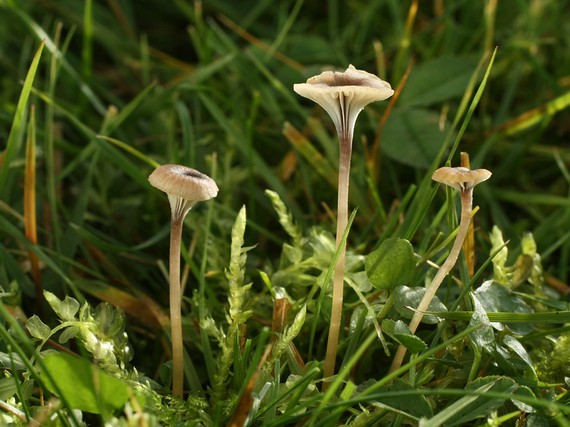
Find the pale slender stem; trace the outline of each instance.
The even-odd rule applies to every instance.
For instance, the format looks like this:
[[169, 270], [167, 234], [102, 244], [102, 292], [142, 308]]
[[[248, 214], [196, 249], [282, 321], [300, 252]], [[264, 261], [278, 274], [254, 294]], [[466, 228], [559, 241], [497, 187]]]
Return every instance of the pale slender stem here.
[[174, 397], [182, 398], [183, 394], [183, 340], [181, 310], [180, 260], [181, 235], [182, 233], [184, 215], [173, 216], [171, 224], [170, 247], [170, 267], [169, 271], [170, 299], [171, 334], [172, 350], [172, 388]]
[[[428, 287], [410, 322], [409, 327], [410, 332], [414, 334], [422, 319], [424, 314], [444, 279], [454, 266], [458, 258], [470, 224], [472, 208], [472, 196], [473, 188], [460, 191], [461, 201], [461, 218], [457, 234], [451, 250], [447, 258]], [[402, 365], [406, 350], [404, 346], [400, 345], [397, 350], [390, 369], [390, 373], [394, 371]]]
[[[336, 357], [338, 349], [338, 345], [342, 314], [346, 244], [340, 249], [340, 254], [334, 269], [331, 317], [329, 328], [329, 332], [325, 359], [323, 365], [323, 375], [325, 379], [334, 375]], [[336, 247], [339, 248], [348, 222], [348, 202], [350, 163], [352, 148], [352, 135], [344, 135], [340, 134], [339, 178], [338, 185], [337, 223], [336, 238]], [[323, 390], [327, 389], [329, 383], [323, 382]]]

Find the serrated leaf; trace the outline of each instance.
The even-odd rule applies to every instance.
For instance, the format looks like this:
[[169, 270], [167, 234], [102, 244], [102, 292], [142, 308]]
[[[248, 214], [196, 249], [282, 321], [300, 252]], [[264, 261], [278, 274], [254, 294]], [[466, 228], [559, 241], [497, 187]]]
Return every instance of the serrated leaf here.
[[79, 310], [80, 306], [79, 302], [73, 298], [66, 296], [63, 301], [56, 297], [55, 295], [48, 291], [44, 291], [44, 295], [47, 301], [58, 316], [61, 320], [66, 321], [71, 321], [75, 320], [75, 316]]
[[397, 286], [409, 283], [412, 279], [415, 266], [415, 262], [413, 248], [410, 242], [404, 239], [396, 238], [388, 238], [376, 249], [367, 256], [365, 262], [366, 273], [371, 284], [378, 289], [393, 289]]
[[129, 387], [123, 382], [117, 378], [105, 373], [86, 360], [62, 353], [50, 353], [43, 358], [43, 367], [50, 375], [43, 373], [42, 379], [47, 388], [53, 393], [65, 399], [71, 408], [97, 414], [104, 414], [123, 407], [129, 396]]
[[[413, 309], [418, 306], [426, 291], [426, 288], [413, 288], [405, 286], [397, 286], [394, 291], [394, 306], [398, 312], [404, 317], [410, 319], [412, 318], [414, 313]], [[431, 312], [446, 312], [447, 308], [436, 295], [430, 303], [426, 311]], [[434, 324], [439, 322], [439, 318], [435, 315], [427, 314], [423, 316], [422, 323]]]
[[33, 315], [27, 320], [25, 325], [30, 334], [35, 338], [42, 340], [47, 340], [51, 333], [51, 328], [42, 321], [37, 315]]

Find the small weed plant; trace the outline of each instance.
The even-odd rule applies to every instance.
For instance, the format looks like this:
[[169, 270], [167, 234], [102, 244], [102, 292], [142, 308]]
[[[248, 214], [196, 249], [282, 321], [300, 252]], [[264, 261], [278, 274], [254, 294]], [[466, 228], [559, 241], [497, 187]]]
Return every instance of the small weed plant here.
[[323, 426], [570, 426], [570, 307], [570, 183], [567, 108], [570, 104], [568, 8], [556, 1], [422, 2], [418, 1], [312, 2], [140, 1], [0, 0], [0, 287], [0, 426]]

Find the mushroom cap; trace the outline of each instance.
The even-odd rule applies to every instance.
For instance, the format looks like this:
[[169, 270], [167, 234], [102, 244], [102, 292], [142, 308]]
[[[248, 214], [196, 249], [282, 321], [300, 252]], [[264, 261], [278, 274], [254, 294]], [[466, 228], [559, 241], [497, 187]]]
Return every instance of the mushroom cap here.
[[459, 191], [463, 191], [471, 189], [476, 185], [490, 178], [492, 174], [491, 172], [485, 169], [477, 169], [471, 170], [464, 167], [441, 167], [434, 172], [432, 176], [433, 180], [447, 185], [452, 187]]
[[151, 173], [148, 179], [151, 185], [168, 194], [170, 196], [176, 196], [193, 203], [210, 199], [216, 196], [219, 190], [214, 180], [208, 176], [192, 168], [180, 165], [166, 164], [158, 167]]
[[293, 88], [298, 94], [315, 102], [325, 109], [331, 118], [341, 139], [346, 139], [352, 141], [352, 137], [356, 120], [359, 114], [365, 106], [372, 102], [384, 100], [391, 96], [394, 92], [389, 83], [372, 74], [362, 70], [358, 70], [351, 64], [344, 72], [326, 71], [316, 76], [309, 78], [306, 83], [295, 84]]
[[294, 89], [298, 94], [321, 104], [322, 97], [331, 94], [336, 98], [340, 92], [347, 96], [351, 96], [362, 108], [369, 103], [386, 99], [393, 95], [394, 92], [389, 83], [372, 74], [365, 71], [356, 69], [353, 65], [350, 65], [344, 72], [332, 71], [326, 71], [316, 76], [311, 77], [304, 83], [294, 85]]

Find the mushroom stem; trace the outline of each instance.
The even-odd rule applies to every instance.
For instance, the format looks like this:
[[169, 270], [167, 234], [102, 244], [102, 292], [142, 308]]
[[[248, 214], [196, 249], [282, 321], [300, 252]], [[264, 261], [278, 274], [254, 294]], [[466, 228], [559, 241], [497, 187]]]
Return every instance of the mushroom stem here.
[[182, 398], [183, 394], [183, 339], [181, 313], [181, 295], [180, 272], [180, 256], [181, 238], [184, 215], [175, 217], [173, 214], [171, 225], [170, 247], [169, 286], [170, 284], [170, 307], [171, 329], [172, 355], [172, 384], [173, 396]]
[[181, 301], [182, 297], [181, 293], [180, 272], [181, 239], [184, 219], [191, 208], [193, 204], [189, 201], [178, 197], [169, 195], [169, 199], [171, 206], [171, 226], [169, 263], [170, 308], [171, 330], [172, 356], [172, 393], [174, 397], [183, 398], [183, 381], [184, 377], [183, 358], [183, 335], [181, 311]]
[[[471, 217], [472, 209], [473, 187], [460, 191], [461, 207], [461, 217], [458, 231], [451, 250], [447, 258], [428, 287], [413, 316], [408, 328], [412, 334], [414, 334], [423, 318], [424, 314], [444, 279], [454, 266], [459, 256], [464, 241], [468, 232]], [[389, 372], [393, 372], [401, 366], [407, 349], [401, 344], [397, 350]]]
[[[331, 315], [325, 360], [323, 364], [323, 376], [325, 379], [334, 375], [340, 328], [342, 315], [346, 244], [343, 244], [334, 271]], [[339, 131], [339, 137], [340, 143], [338, 192], [337, 213], [336, 247], [339, 248], [348, 222], [348, 200], [349, 186], [350, 166], [352, 147], [352, 133]], [[323, 382], [323, 390], [327, 389], [329, 383]]]

